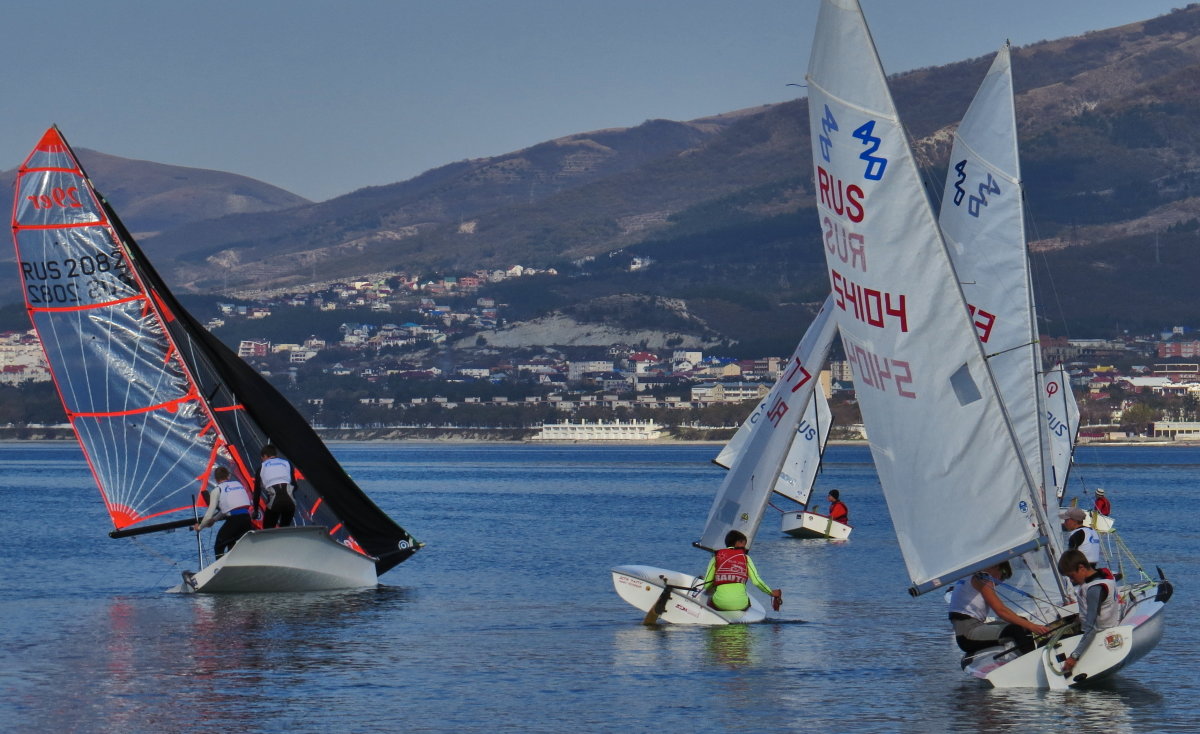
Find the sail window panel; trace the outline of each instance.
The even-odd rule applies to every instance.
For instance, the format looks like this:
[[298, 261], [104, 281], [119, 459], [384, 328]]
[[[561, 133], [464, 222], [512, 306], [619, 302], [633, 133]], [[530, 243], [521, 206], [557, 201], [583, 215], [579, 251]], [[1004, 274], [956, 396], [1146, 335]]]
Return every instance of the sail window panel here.
[[76, 225], [103, 221], [103, 217], [83, 178], [73, 171], [39, 171], [22, 177], [14, 214], [18, 226]]
[[177, 410], [162, 409], [129, 415], [77, 417], [73, 422], [117, 526], [122, 527], [151, 518], [161, 520], [164, 514], [185, 509], [190, 513], [194, 497], [203, 489], [202, 479], [213, 452], [213, 433], [202, 433], [204, 418], [195, 404], [184, 404]]
[[110, 413], [144, 409], [186, 396], [189, 392], [188, 383], [177, 362], [169, 357], [168, 345], [155, 318], [142, 312], [142, 302], [134, 301], [114, 307], [81, 311], [34, 312], [34, 321], [41, 338], [48, 343], [47, 354], [66, 407], [73, 413]]
[[964, 363], [950, 376], [950, 384], [960, 406], [966, 406], [981, 399], [981, 394], [979, 388], [972, 377], [968, 365]]

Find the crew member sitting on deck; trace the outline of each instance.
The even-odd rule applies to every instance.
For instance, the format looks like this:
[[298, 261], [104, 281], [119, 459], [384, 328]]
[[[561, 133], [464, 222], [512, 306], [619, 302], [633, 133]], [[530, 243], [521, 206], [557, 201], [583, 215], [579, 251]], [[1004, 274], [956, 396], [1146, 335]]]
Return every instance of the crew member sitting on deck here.
[[[995, 585], [1012, 576], [1011, 565], [1006, 561], [978, 572], [968, 579], [960, 580], [955, 586], [950, 598], [949, 617], [953, 625], [957, 644], [965, 653], [974, 653], [990, 647], [1015, 643], [1023, 654], [1036, 648], [1031, 635], [1045, 635], [1049, 628], [1022, 617], [1008, 608], [995, 590]], [[999, 621], [987, 622], [989, 614], [999, 617]]]
[[730, 530], [725, 539], [726, 548], [716, 551], [708, 566], [704, 578], [704, 587], [710, 594], [710, 606], [723, 611], [739, 611], [749, 608], [750, 601], [745, 582], [750, 581], [762, 591], [772, 596], [772, 610], [779, 611], [782, 601], [781, 589], [771, 589], [759, 576], [754, 564], [745, 550], [747, 539], [744, 534], [736, 530]]
[[241, 482], [230, 478], [230, 471], [225, 467], [217, 467], [213, 472], [213, 479], [218, 483], [216, 488], [208, 492], [208, 508], [201, 522], [193, 525], [193, 530], [199, 531], [214, 524], [219, 519], [225, 520], [217, 534], [214, 548], [216, 558], [220, 558], [247, 532], [252, 529], [250, 514], [251, 503], [249, 494]]
[[1064, 552], [1058, 562], [1058, 571], [1070, 579], [1075, 586], [1078, 603], [1082, 637], [1075, 649], [1062, 664], [1063, 673], [1070, 673], [1094, 639], [1098, 631], [1120, 624], [1116, 582], [1087, 560], [1084, 554], [1077, 550], [1069, 550]]
[[848, 508], [840, 499], [840, 492], [836, 489], [832, 489], [828, 494], [827, 498], [830, 504], [829, 512], [829, 516], [833, 521], [845, 524], [848, 524]]
[[255, 485], [253, 507], [257, 509], [262, 495], [266, 495], [266, 509], [263, 515], [262, 528], [287, 527], [292, 526], [296, 507], [292, 494], [294, 483], [292, 466], [287, 460], [279, 457], [277, 450], [272, 444], [265, 444], [261, 450], [262, 462]]
[[1095, 511], [1100, 515], [1107, 516], [1111, 515], [1111, 503], [1102, 487], [1095, 490], [1094, 507]]

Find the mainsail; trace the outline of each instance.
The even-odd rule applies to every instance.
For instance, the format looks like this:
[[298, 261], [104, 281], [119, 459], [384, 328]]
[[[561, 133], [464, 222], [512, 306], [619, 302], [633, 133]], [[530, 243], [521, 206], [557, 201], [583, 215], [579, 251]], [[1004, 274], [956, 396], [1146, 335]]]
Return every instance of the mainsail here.
[[[802, 420], [796, 427], [796, 432], [786, 458], [772, 486], [772, 491], [802, 504], [806, 504], [820, 468], [822, 454], [831, 428], [832, 412], [822, 389], [816, 389], [805, 406]], [[767, 401], [759, 403], [712, 462], [728, 469], [732, 468], [740, 458], [751, 435], [766, 421]]]
[[876, 466], [915, 593], [926, 591], [1044, 543], [1044, 511], [1035, 501], [1038, 482], [1032, 477], [1006, 415], [955, 272], [924, 190], [865, 21], [856, 0], [826, 0], [821, 7], [808, 75], [810, 125], [818, 209], [837, 318]]
[[194, 509], [217, 462], [226, 464], [245, 482], [252, 482], [261, 446], [274, 441], [302, 476], [295, 490], [298, 524], [325, 525], [336, 541], [377, 558], [377, 573], [382, 573], [413, 554], [419, 545], [355, 485], [297, 411], [269, 383], [208, 332], [179, 304], [107, 203], [97, 193], [57, 128], [50, 128], [18, 171], [13, 216], [14, 237], [28, 311], [42, 342], [63, 405], [99, 487], [117, 536], [192, 523]]
[[757, 416], [753, 430], [749, 430], [713, 502], [699, 543], [706, 548], [724, 548], [724, 537], [729, 530], [740, 530], [748, 539], [748, 545], [752, 543], [778, 476], [782, 470], [817, 381], [820, 365], [824, 364], [835, 330], [835, 323], [831, 313], [831, 295], [825, 302], [794, 352], [788, 364], [763, 403], [765, 408], [752, 414], [751, 421]]
[[1051, 487], [1059, 505], [1064, 495], [1080, 423], [1079, 407], [1071, 387], [1069, 376], [1063, 366], [1059, 364], [1044, 376], [1044, 398], [1046, 425], [1050, 445], [1051, 469]]

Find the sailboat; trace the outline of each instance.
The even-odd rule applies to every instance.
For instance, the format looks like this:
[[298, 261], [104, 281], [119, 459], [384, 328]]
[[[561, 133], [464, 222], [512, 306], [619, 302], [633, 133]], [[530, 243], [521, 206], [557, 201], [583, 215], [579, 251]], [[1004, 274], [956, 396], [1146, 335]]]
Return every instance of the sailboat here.
[[[1054, 569], [1059, 538], [1045, 495], [1045, 434], [1037, 411], [1031, 429], [1025, 417], [1015, 421], [1016, 390], [1041, 395], [1034, 348], [1013, 350], [1012, 360], [1033, 365], [1018, 379], [1016, 369], [1000, 377], [989, 362], [1000, 354], [982, 341], [981, 330], [999, 325], [986, 305], [964, 295], [961, 278], [928, 201], [857, 0], [823, 0], [808, 73], [810, 123], [818, 206], [839, 329], [851, 367], [871, 450], [915, 596], [940, 588], [1001, 562], [1019, 558], [1049, 585], [1052, 609], [1065, 611], [1070, 593]], [[967, 672], [998, 687], [1068, 687], [1101, 678], [1145, 655], [1162, 635], [1162, 609], [1170, 595], [1170, 584], [1147, 579], [1127, 587], [1121, 626], [1105, 630], [1068, 678], [1061, 673], [1061, 660], [1076, 638], [1060, 635], [1050, 644], [1023, 655], [1012, 649], [991, 649], [964, 661]], [[960, 181], [968, 217], [989, 220], [987, 232], [999, 232], [1013, 220], [990, 222], [1000, 199], [1019, 195], [1018, 169], [1001, 169], [1008, 156], [974, 139], [970, 151], [951, 160], [966, 160], [967, 179]], [[985, 116], [978, 123], [989, 135], [1002, 133], [1012, 123]], [[948, 238], [963, 244], [983, 235], [958, 236], [946, 222]], [[980, 98], [1004, 96], [985, 82]], [[978, 124], [965, 119], [962, 130]]]
[[[772, 487], [773, 492], [804, 506], [803, 509], [781, 511], [781, 531], [794, 537], [809, 539], [824, 538], [842, 540], [849, 538], [852, 526], [835, 520], [808, 507], [812, 490], [819, 472], [832, 421], [832, 414], [823, 390], [817, 389], [805, 408], [804, 417], [796, 429], [796, 433], [786, 459]], [[728, 469], [736, 462], [750, 434], [759, 429], [768, 405], [764, 400], [750, 414], [713, 462]]]
[[[747, 548], [751, 546], [794, 443], [808, 404], [812, 402], [820, 367], [825, 361], [835, 332], [830, 297], [825, 302], [795, 350], [783, 372], [763, 402], [764, 408], [753, 428], [743, 434], [730, 461], [730, 467], [713, 500], [699, 541], [692, 545], [710, 552], [724, 547], [724, 538], [729, 531], [738, 530], [748, 539]], [[646, 614], [644, 622], [650, 625], [658, 621], [679, 624], [710, 625], [741, 624], [763, 621], [767, 614], [757, 600], [751, 597], [751, 606], [745, 610], [723, 611], [710, 606], [701, 578], [691, 574], [644, 565], [622, 565], [611, 570], [614, 587], [620, 597]]]
[[260, 449], [270, 441], [292, 464], [298, 477], [293, 491], [297, 509], [294, 527], [250, 530], [226, 555], [206, 565], [201, 549], [198, 572], [184, 572], [178, 592], [303, 591], [376, 586], [378, 576], [410, 557], [422, 545], [377, 507], [350, 478], [302, 417], [272, 385], [208, 332], [180, 305], [105, 199], [98, 194], [58, 128], [48, 129], [18, 171], [13, 213], [13, 235], [27, 309], [41, 341], [59, 395], [113, 524], [112, 538], [126, 537], [191, 526], [204, 506], [214, 468], [224, 466], [248, 488], [253, 486]]

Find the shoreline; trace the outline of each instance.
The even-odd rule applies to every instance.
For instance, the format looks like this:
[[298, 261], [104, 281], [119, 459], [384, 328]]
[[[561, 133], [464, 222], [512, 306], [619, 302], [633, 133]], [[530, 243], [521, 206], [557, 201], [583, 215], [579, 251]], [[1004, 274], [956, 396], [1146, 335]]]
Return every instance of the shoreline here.
[[[551, 440], [531, 438], [534, 432], [521, 429], [478, 429], [467, 431], [457, 430], [441, 432], [435, 429], [348, 429], [347, 430], [317, 431], [322, 440], [330, 443], [501, 444], [569, 446], [574, 445], [634, 446], [697, 445], [722, 446], [729, 438], [664, 438], [645, 440]], [[76, 440], [73, 431], [68, 428], [0, 428], [0, 443], [53, 443]], [[1102, 440], [1081, 442], [1075, 447], [1129, 447], [1144, 446], [1166, 448], [1200, 448], [1200, 440], [1190, 441], [1143, 439], [1139, 440]], [[829, 439], [826, 445], [849, 446], [870, 445], [866, 439]], [[486, 435], [494, 430], [496, 435]]]

